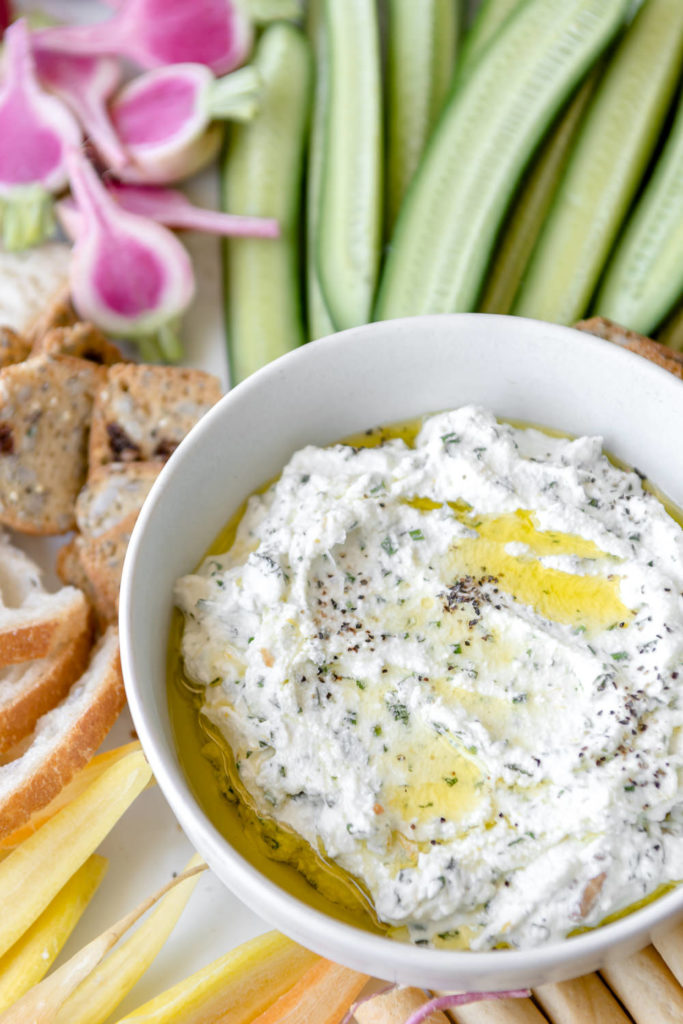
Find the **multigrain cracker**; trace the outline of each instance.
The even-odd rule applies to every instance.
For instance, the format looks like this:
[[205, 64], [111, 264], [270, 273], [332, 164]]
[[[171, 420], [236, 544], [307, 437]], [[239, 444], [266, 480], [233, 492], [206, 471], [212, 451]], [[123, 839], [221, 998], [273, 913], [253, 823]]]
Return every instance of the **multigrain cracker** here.
[[114, 462], [127, 462], [156, 460], [165, 461], [199, 419], [221, 396], [220, 384], [215, 377], [202, 371], [183, 368], [127, 364], [119, 364], [109, 368], [106, 383], [98, 392], [94, 405], [89, 454], [91, 468]]
[[76, 497], [86, 478], [88, 436], [94, 394], [106, 378], [106, 370], [87, 361], [67, 356], [50, 357], [41, 355], [0, 370], [0, 522], [15, 529], [34, 534], [56, 534], [65, 532], [75, 526], [74, 507]]
[[22, 361], [28, 357], [30, 350], [30, 344], [24, 337], [16, 332], [11, 327], [0, 326], [0, 368], [14, 364]]
[[68, 355], [87, 360], [96, 364], [108, 366], [126, 360], [121, 351], [116, 345], [109, 341], [99, 329], [89, 322], [80, 322], [69, 326], [53, 327], [36, 340], [32, 349], [32, 355]]
[[159, 461], [121, 463], [115, 462], [96, 467], [90, 474], [76, 501], [76, 520], [79, 531], [85, 535], [95, 537], [107, 531], [132, 513], [139, 511], [162, 467]]

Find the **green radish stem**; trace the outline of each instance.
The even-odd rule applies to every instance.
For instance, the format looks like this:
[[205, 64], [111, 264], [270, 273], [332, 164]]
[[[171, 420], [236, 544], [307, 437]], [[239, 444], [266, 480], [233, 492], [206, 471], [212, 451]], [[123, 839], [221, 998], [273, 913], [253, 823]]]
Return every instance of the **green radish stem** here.
[[594, 313], [627, 325], [636, 331], [649, 335], [664, 318], [683, 294], [683, 101], [682, 97], [668, 138], [660, 155], [651, 178], [628, 221], [625, 230], [612, 255], [594, 305]]
[[485, 50], [490, 41], [507, 18], [525, 0], [483, 0], [465, 37], [459, 58], [458, 73], [463, 74], [469, 71]]
[[317, 256], [320, 196], [325, 139], [325, 130], [328, 114], [328, 76], [324, 18], [321, 11], [322, 0], [310, 0], [308, 11], [307, 30], [314, 51], [315, 78], [306, 181], [306, 307], [308, 339], [313, 340], [327, 336], [335, 331], [319, 278]]
[[223, 171], [223, 207], [235, 214], [276, 218], [280, 226], [279, 239], [234, 238], [226, 242], [225, 270], [228, 342], [232, 383], [237, 383], [266, 363], [304, 341], [299, 292], [298, 227], [303, 163], [312, 81], [311, 56], [307, 40], [297, 28], [285, 21], [275, 23], [265, 30], [257, 46], [254, 61], [262, 82], [261, 101], [258, 114], [250, 124], [236, 126], [232, 131]]
[[523, 181], [500, 239], [496, 244], [494, 255], [479, 306], [481, 312], [506, 314], [510, 312], [534, 246], [550, 208], [563, 170], [568, 159], [588, 103], [596, 87], [602, 68], [598, 67], [592, 72], [582, 85], [552, 130]]
[[461, 16], [460, 0], [388, 0], [387, 47], [387, 232], [392, 228], [408, 185], [417, 167], [427, 140], [441, 109], [453, 77]]
[[334, 324], [338, 330], [365, 323], [370, 319], [379, 263], [382, 212], [382, 125], [379, 38], [375, 0], [325, 0], [324, 7], [328, 56], [329, 90], [319, 214], [318, 265], [324, 295]]
[[469, 74], [459, 80], [435, 130], [399, 215], [380, 285], [375, 314], [377, 319], [472, 310], [477, 300], [498, 230], [519, 178], [547, 128], [580, 81], [614, 37], [626, 15], [630, 0], [527, 0], [505, 23]]
[[253, 67], [245, 67], [214, 81], [210, 88], [208, 96], [208, 113], [211, 119], [227, 119], [237, 121], [248, 121], [254, 116], [258, 108], [259, 88], [259, 79], [258, 75]]
[[679, 77], [683, 52], [683, 4], [678, 0], [646, 0], [613, 55], [590, 106], [549, 215], [540, 236], [513, 310], [516, 314], [568, 324], [584, 316], [612, 246], [651, 157]]

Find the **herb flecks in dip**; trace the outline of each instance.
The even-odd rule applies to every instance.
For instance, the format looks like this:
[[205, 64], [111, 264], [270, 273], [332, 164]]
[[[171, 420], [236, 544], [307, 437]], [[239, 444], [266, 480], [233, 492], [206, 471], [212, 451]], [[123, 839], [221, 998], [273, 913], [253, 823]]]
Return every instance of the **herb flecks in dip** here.
[[683, 531], [635, 475], [609, 463], [597, 438], [563, 439], [498, 423], [491, 413], [469, 407], [426, 419], [412, 447], [397, 439], [375, 448], [306, 448], [294, 455], [276, 483], [250, 500], [231, 551], [207, 559], [197, 573], [178, 581], [176, 597], [185, 615], [182, 651], [188, 676], [205, 687], [202, 712], [220, 729], [234, 753], [239, 776], [260, 814], [292, 828], [367, 887], [380, 920], [408, 930], [413, 941], [439, 944], [455, 938], [475, 949], [537, 945], [590, 925], [683, 877], [683, 810], [680, 687], [683, 662]]

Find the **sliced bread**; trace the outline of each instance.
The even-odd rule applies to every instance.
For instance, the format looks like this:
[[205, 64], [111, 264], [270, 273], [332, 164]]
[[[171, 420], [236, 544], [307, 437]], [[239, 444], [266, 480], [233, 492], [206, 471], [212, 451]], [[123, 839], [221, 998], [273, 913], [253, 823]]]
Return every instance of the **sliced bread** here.
[[30, 743], [19, 757], [0, 766], [0, 837], [6, 836], [26, 821], [34, 811], [46, 805], [91, 757], [106, 735], [125, 703], [125, 695], [121, 673], [117, 630], [113, 626], [105, 634], [94, 650], [88, 668], [72, 687], [67, 697], [38, 721]]
[[87, 361], [67, 356], [51, 357], [40, 355], [0, 370], [0, 522], [24, 532], [39, 534], [63, 533], [75, 526], [74, 511], [75, 499], [86, 477], [88, 436], [94, 394], [106, 378], [106, 369]]
[[94, 403], [89, 450], [90, 469], [112, 462], [127, 462], [156, 460], [165, 461], [203, 414], [221, 397], [220, 381], [204, 371], [183, 368], [126, 364], [118, 364], [108, 368], [106, 384], [99, 390]]
[[91, 646], [91, 631], [86, 620], [81, 633], [44, 658], [32, 660], [0, 668], [0, 754], [4, 754], [26, 736], [32, 732], [39, 718], [58, 704], [67, 694], [71, 686], [82, 674], [86, 667]]
[[89, 475], [85, 486], [78, 495], [75, 512], [77, 527], [85, 536], [96, 537], [112, 528], [132, 513], [139, 511], [163, 465], [157, 461], [122, 463], [115, 462], [96, 467]]
[[21, 251], [8, 251], [0, 249], [0, 325], [8, 326], [22, 334], [38, 324], [38, 320], [52, 307], [58, 292], [62, 303], [69, 292], [62, 291], [67, 287], [71, 246], [61, 243], [47, 243]]
[[0, 667], [45, 657], [67, 642], [80, 635], [87, 626], [89, 611], [87, 600], [81, 591], [71, 586], [64, 587], [54, 593], [48, 593], [42, 584], [40, 569], [25, 553], [13, 545], [5, 534], [0, 534]]

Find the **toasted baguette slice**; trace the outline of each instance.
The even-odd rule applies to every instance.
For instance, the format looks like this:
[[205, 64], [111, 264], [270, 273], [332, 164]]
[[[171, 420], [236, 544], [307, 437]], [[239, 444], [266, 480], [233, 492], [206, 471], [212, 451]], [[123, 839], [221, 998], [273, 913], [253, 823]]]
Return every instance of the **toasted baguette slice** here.
[[683, 379], [683, 353], [677, 352], [654, 340], [630, 330], [606, 318], [600, 317], [594, 317], [578, 322], [574, 325], [575, 329], [591, 334], [624, 347], [635, 353], [640, 355]]
[[32, 732], [39, 718], [58, 704], [67, 694], [71, 686], [82, 674], [86, 667], [91, 646], [91, 629], [86, 619], [80, 634], [47, 657], [4, 667], [0, 672], [0, 754], [4, 754], [26, 736]]
[[87, 626], [89, 615], [88, 604], [82, 592], [74, 587], [65, 587], [54, 593], [48, 593], [42, 585], [39, 567], [23, 552], [12, 544], [3, 533], [0, 537], [0, 667], [45, 657], [70, 640], [81, 634]]
[[139, 511], [163, 465], [157, 461], [113, 463], [97, 467], [91, 472], [76, 501], [76, 520], [78, 528], [85, 536], [96, 537], [111, 529], [132, 513]]
[[26, 821], [38, 809], [46, 805], [91, 757], [108, 732], [125, 703], [125, 695], [121, 671], [117, 630], [113, 626], [105, 634], [95, 649], [86, 671], [72, 687], [64, 701], [38, 721], [31, 743], [22, 755], [0, 767], [0, 837], [6, 836]]
[[0, 280], [3, 286], [0, 292], [0, 323], [22, 333], [41, 328], [41, 320], [49, 313], [52, 322], [56, 317], [56, 304], [64, 305], [68, 298], [67, 284], [71, 247], [62, 243], [48, 243], [18, 252], [11, 252], [0, 249]]
[[128, 363], [108, 368], [106, 384], [99, 390], [94, 403], [89, 450], [90, 469], [112, 462], [126, 462], [156, 460], [165, 461], [193, 426], [221, 395], [220, 383], [215, 377], [202, 371], [177, 367], [137, 365]]
[[68, 356], [37, 356], [0, 370], [0, 522], [24, 532], [39, 534], [63, 533], [75, 526], [74, 511], [75, 499], [86, 477], [88, 436], [94, 394], [106, 377], [106, 370], [90, 362]]
[[68, 326], [53, 327], [35, 340], [32, 349], [32, 355], [67, 355], [87, 360], [100, 365], [111, 365], [125, 360], [121, 351], [116, 345], [109, 341], [99, 329], [89, 322], [79, 322]]

